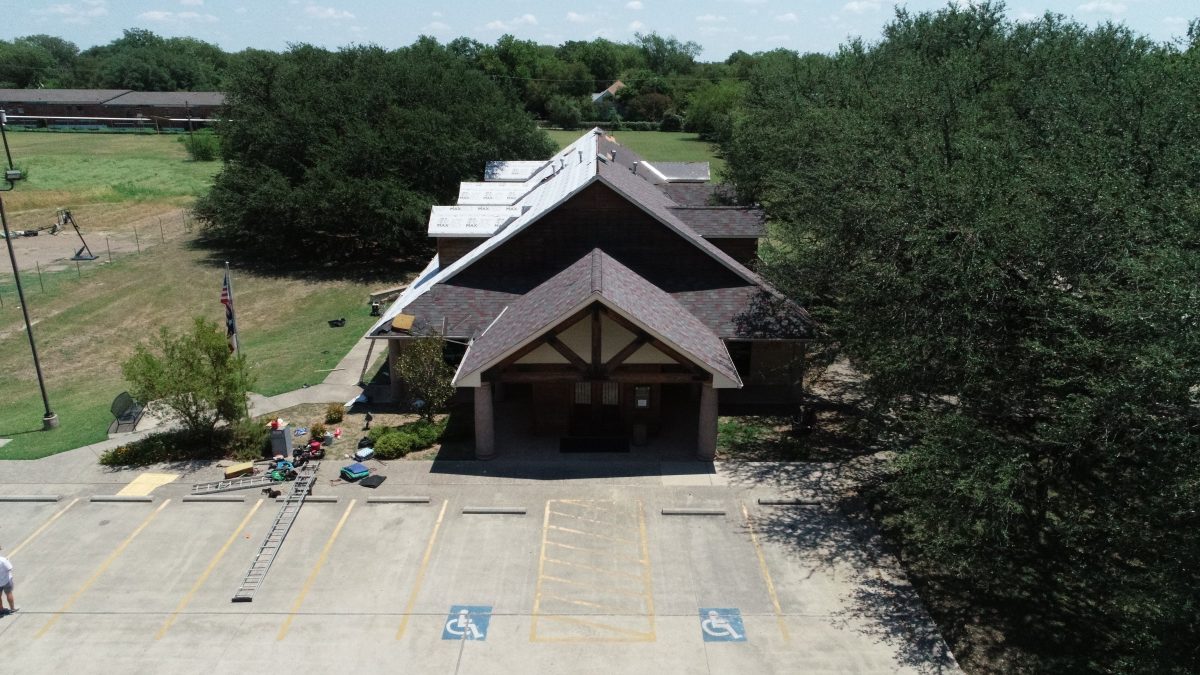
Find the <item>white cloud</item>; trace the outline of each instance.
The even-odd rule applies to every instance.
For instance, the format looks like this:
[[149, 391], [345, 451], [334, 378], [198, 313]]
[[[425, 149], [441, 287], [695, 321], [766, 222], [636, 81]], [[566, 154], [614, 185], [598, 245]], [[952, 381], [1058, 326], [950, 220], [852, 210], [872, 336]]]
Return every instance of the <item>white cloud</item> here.
[[242, 15], [246, 14], [249, 10], [245, 7], [238, 7], [234, 10], [235, 14]]
[[438, 11], [434, 11], [431, 15], [435, 18], [440, 18], [444, 16], [442, 12]]
[[1092, 13], [1103, 13], [1120, 14], [1126, 11], [1127, 7], [1124, 3], [1118, 2], [1112, 2], [1108, 0], [1095, 0], [1080, 5], [1076, 8], [1080, 11]]
[[696, 22], [711, 23], [722, 22], [726, 21], [726, 17], [710, 14], [706, 14], [695, 17]]
[[447, 24], [441, 21], [434, 21], [424, 25], [420, 30], [425, 33], [444, 33], [450, 31], [451, 27]]
[[201, 14], [193, 11], [175, 12], [156, 10], [140, 13], [137, 18], [148, 21], [164, 23], [211, 23], [219, 21], [216, 16], [209, 14]]
[[880, 3], [874, 0], [852, 0], [844, 5], [842, 10], [859, 14], [880, 9]]
[[762, 41], [773, 43], [780, 43], [789, 41], [790, 39], [789, 35], [785, 34], [778, 34], [774, 35], [769, 35], [764, 37]]
[[632, 0], [626, 3], [625, 8], [633, 10], [640, 10], [644, 7], [643, 3], [639, 0]]
[[706, 25], [699, 28], [698, 32], [705, 35], [712, 35], [726, 33], [734, 33], [738, 32], [736, 28], [725, 26], [720, 26]]
[[646, 27], [644, 23], [640, 21], [635, 20], [629, 24], [629, 30], [638, 31], [642, 30]]
[[526, 25], [537, 25], [538, 23], [536, 16], [527, 13], [509, 21], [495, 20], [486, 24], [486, 28], [493, 30], [509, 30], [515, 27]]
[[775, 16], [775, 20], [779, 22], [790, 23], [798, 22], [799, 18], [794, 12], [789, 12], [784, 14]]
[[1181, 17], [1170, 16], [1165, 18], [1161, 21], [1164, 23], [1173, 26], [1184, 26], [1188, 25], [1189, 21], [1187, 18]]
[[204, 0], [180, 0], [180, 5], [191, 6], [200, 6], [204, 4]]
[[569, 11], [566, 16], [568, 21], [574, 23], [588, 23], [593, 22], [594, 16], [590, 14], [581, 14], [573, 11]]
[[323, 20], [342, 20], [355, 18], [354, 14], [348, 11], [342, 10], [332, 7], [327, 7], [309, 4], [305, 7], [304, 14], [311, 18]]
[[40, 14], [47, 14], [59, 17], [61, 21], [68, 23], [87, 23], [90, 19], [107, 15], [108, 13], [105, 0], [84, 0], [79, 3], [66, 3], [53, 5], [43, 10], [34, 10]]

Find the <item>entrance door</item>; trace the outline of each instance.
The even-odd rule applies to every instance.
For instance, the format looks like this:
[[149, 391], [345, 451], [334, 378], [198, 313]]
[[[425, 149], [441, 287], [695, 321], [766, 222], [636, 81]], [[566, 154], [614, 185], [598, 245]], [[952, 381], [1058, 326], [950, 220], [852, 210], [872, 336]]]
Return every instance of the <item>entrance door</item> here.
[[571, 426], [571, 435], [593, 437], [624, 437], [626, 433], [621, 417], [620, 396], [621, 388], [618, 382], [598, 382], [577, 382], [574, 387]]

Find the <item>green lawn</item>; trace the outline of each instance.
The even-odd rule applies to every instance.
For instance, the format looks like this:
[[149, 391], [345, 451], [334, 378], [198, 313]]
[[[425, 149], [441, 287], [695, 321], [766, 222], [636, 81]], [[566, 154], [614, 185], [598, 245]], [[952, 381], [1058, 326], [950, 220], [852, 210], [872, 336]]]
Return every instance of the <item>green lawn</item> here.
[[153, 200], [168, 200], [178, 204], [202, 194], [219, 168], [220, 162], [191, 162], [178, 136], [170, 135], [139, 135], [25, 132], [14, 131], [8, 135], [14, 163], [29, 174], [16, 191], [6, 195], [6, 206], [10, 211], [78, 205], [84, 203]]
[[[618, 143], [626, 146], [649, 161], [710, 162], [714, 179], [718, 178], [719, 171], [723, 171], [725, 164], [724, 160], [716, 156], [713, 147], [695, 134], [678, 132], [638, 131], [618, 131], [613, 134]], [[580, 137], [584, 131], [545, 130], [561, 149]]]
[[[114, 396], [127, 388], [119, 368], [138, 342], [147, 340], [162, 326], [185, 331], [194, 315], [224, 321], [219, 299], [223, 268], [184, 236], [107, 263], [83, 263], [81, 279], [75, 269], [43, 274], [44, 288], [33, 273], [22, 275], [53, 411], [61, 417], [59, 430], [40, 432], [43, 408], [7, 261], [0, 268], [0, 365], [4, 386], [0, 388], [0, 437], [13, 439], [0, 449], [0, 459], [38, 458], [105, 439], [110, 419], [109, 406]], [[18, 132], [9, 136], [15, 163], [30, 171], [30, 178], [2, 196], [12, 221], [39, 225], [56, 206], [76, 208], [86, 230], [98, 223], [118, 231], [132, 221], [185, 207], [206, 188], [220, 163], [192, 163], [175, 136], [160, 136]], [[259, 380], [255, 390], [268, 396], [321, 381], [370, 325], [365, 299], [374, 286], [349, 281], [313, 281], [234, 270], [241, 344]], [[328, 328], [328, 319], [346, 317], [345, 328]]]

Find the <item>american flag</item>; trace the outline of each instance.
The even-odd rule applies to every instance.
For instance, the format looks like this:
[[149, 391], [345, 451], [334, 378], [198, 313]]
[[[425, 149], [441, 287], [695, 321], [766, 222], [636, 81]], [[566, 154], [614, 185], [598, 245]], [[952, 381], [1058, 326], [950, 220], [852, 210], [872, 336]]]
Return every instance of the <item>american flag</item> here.
[[238, 347], [237, 340], [237, 332], [230, 278], [228, 269], [226, 269], [220, 299], [221, 304], [225, 305], [226, 315], [227, 336], [231, 352], [236, 352]]

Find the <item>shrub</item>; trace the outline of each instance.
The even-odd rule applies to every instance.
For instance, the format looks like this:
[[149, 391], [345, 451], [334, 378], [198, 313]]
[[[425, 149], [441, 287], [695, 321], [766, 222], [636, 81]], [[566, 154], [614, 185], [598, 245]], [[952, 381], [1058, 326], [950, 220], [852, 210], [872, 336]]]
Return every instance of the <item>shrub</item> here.
[[181, 137], [180, 141], [184, 144], [192, 161], [215, 161], [219, 154], [219, 142], [216, 136], [209, 132], [198, 132]]
[[218, 448], [215, 443], [211, 446], [185, 430], [175, 430], [152, 435], [109, 450], [101, 454], [99, 461], [102, 465], [138, 467], [164, 462], [216, 459], [223, 454], [223, 448]]
[[327, 433], [327, 428], [325, 424], [321, 422], [315, 422], [309, 428], [309, 434], [312, 439], [321, 439]]
[[243, 420], [228, 430], [228, 440], [226, 444], [226, 456], [239, 461], [253, 461], [268, 455], [270, 450], [270, 437], [269, 428], [264, 424], [250, 420]]
[[577, 102], [570, 98], [560, 95], [556, 95], [550, 99], [547, 105], [547, 115], [550, 122], [554, 125], [566, 130], [574, 130], [579, 128], [581, 120], [580, 108]]
[[432, 422], [423, 419], [396, 427], [384, 427], [372, 429], [369, 434], [372, 440], [376, 458], [384, 460], [400, 458], [411, 452], [426, 449], [440, 440], [446, 428], [447, 420]]
[[683, 120], [679, 115], [672, 113], [666, 113], [663, 117], [659, 126], [659, 131], [670, 132], [677, 132], [682, 130], [683, 126]]
[[333, 424], [341, 422], [344, 418], [344, 405], [336, 403], [332, 403], [326, 408], [325, 419], [325, 424]]

